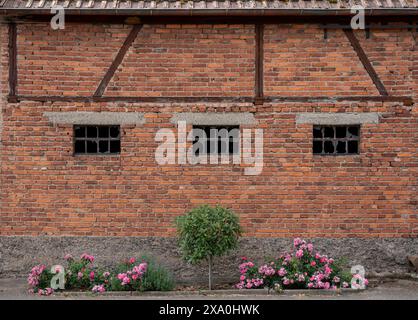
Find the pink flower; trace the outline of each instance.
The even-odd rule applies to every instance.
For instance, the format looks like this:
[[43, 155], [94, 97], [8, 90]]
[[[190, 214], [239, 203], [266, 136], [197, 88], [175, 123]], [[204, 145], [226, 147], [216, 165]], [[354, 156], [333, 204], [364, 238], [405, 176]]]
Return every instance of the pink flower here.
[[106, 278], [110, 276], [110, 272], [104, 272], [103, 274], [103, 278], [104, 277]]
[[313, 251], [313, 246], [310, 242], [307, 246], [308, 251], [311, 252]]
[[311, 282], [308, 283], [308, 288], [311, 288], [315, 285]]
[[340, 282], [340, 278], [336, 276], [334, 276], [333, 281], [335, 283], [339, 283]]
[[77, 276], [79, 280], [80, 279], [83, 277], [83, 273], [82, 272], [78, 272]]
[[91, 271], [89, 276], [91, 281], [93, 281], [95, 276], [95, 275], [94, 271]]
[[296, 257], [300, 259], [303, 255], [303, 250], [299, 249], [298, 251], [297, 249], [296, 256]]
[[240, 276], [240, 281], [244, 281], [246, 277], [243, 275]]
[[274, 268], [271, 267], [267, 265], [264, 265], [260, 267], [258, 271], [259, 271], [259, 273], [266, 276], [270, 276], [275, 274], [275, 272]]
[[369, 282], [368, 279], [364, 278], [364, 285], [367, 286], [368, 286]]
[[129, 259], [129, 263], [132, 264], [134, 264], [136, 260], [135, 259], [134, 257], [133, 257]]
[[247, 259], [248, 258], [244, 256], [242, 257], [241, 258], [242, 261], [246, 261]]
[[296, 248], [305, 243], [306, 243], [305, 241], [299, 238], [295, 238], [294, 241], [294, 247]]
[[330, 283], [329, 282], [325, 282], [324, 287], [324, 289], [329, 289], [330, 287]]
[[95, 259], [93, 256], [86, 254], [88, 253], [84, 253], [81, 255], [81, 259], [87, 261], [91, 263], [93, 263]]
[[325, 271], [324, 272], [326, 276], [329, 276], [331, 274], [332, 270], [327, 264], [325, 267]]
[[101, 293], [106, 291], [106, 290], [103, 284], [99, 285], [95, 285], [92, 289], [92, 292], [95, 293]]
[[313, 267], [317, 264], [315, 263], [317, 262], [313, 261], [309, 264]]
[[279, 276], [283, 277], [284, 276], [288, 273], [287, 272], [284, 268], [280, 268], [278, 272]]
[[124, 279], [123, 277], [122, 284], [123, 285], [125, 285], [130, 283], [130, 278], [129, 277], [125, 277]]
[[71, 254], [66, 254], [64, 257], [64, 258], [66, 261], [73, 260], [73, 258]]

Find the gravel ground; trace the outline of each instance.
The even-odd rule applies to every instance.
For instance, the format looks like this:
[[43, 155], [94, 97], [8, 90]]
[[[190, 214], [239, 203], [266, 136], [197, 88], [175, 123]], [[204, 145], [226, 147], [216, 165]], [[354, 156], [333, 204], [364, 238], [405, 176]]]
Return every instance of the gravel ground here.
[[40, 297], [35, 295], [31, 295], [26, 292], [26, 283], [25, 279], [0, 279], [0, 300], [19, 299], [19, 300], [48, 299], [83, 300], [89, 299], [98, 300], [176, 300], [186, 300], [190, 299], [203, 300], [215, 300], [219, 299], [226, 300], [325, 300], [323, 299], [332, 300], [418, 300], [418, 281], [402, 280], [395, 280], [382, 282], [364, 291], [359, 292], [345, 293], [341, 295], [326, 293], [328, 294], [322, 294], [318, 291], [306, 294], [288, 292], [282, 295], [270, 294], [271, 295], [245, 294], [246, 295], [221, 293], [209, 294], [195, 294], [175, 292], [175, 295], [169, 293], [164, 295], [156, 295], [144, 294], [132, 296], [128, 294], [126, 295], [94, 295], [89, 293], [73, 295], [74, 294], [59, 294], [47, 297]]

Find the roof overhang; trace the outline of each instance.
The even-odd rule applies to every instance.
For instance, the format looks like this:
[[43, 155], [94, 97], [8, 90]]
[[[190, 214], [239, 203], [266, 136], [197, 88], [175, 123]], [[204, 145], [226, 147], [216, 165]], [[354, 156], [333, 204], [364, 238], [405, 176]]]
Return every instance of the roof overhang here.
[[[81, 15], [98, 16], [102, 15], [109, 16], [196, 16], [234, 16], [257, 17], [292, 16], [354, 16], [350, 9], [316, 9], [312, 8], [306, 9], [216, 9], [109, 9], [85, 8], [81, 9], [69, 8], [64, 10], [66, 15]], [[381, 8], [379, 9], [365, 9], [365, 16], [418, 16], [418, 8]], [[34, 15], [51, 15], [51, 9], [25, 8], [9, 9], [0, 9], [0, 15], [9, 16]]]

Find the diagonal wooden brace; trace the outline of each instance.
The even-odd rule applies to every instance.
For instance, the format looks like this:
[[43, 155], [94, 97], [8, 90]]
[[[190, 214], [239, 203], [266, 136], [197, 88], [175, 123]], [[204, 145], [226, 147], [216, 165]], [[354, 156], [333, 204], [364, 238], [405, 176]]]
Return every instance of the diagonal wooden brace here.
[[380, 95], [384, 96], [388, 96], [388, 92], [378, 76], [375, 70], [367, 56], [361, 46], [359, 41], [351, 29], [345, 29], [343, 30], [351, 45], [357, 54], [360, 60], [380, 94]]
[[122, 62], [128, 50], [136, 38], [143, 25], [141, 24], [139, 25], [134, 25], [132, 29], [126, 39], [115, 58], [111, 65], [104, 76], [97, 89], [93, 96], [95, 98], [102, 97], [109, 83], [117, 69]]

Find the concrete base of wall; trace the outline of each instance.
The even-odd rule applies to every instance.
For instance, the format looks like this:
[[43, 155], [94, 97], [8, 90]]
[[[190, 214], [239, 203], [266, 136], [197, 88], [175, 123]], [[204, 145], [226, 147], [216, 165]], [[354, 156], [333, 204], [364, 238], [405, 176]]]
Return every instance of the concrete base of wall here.
[[[49, 265], [61, 263], [65, 265], [64, 255], [68, 253], [78, 256], [85, 252], [95, 256], [97, 263], [111, 266], [129, 257], [147, 254], [151, 256], [171, 270], [178, 283], [205, 283], [207, 273], [206, 264], [194, 266], [189, 265], [182, 260], [174, 238], [135, 237], [0, 237], [0, 277], [23, 276], [27, 275], [32, 266], [39, 263], [43, 263]], [[418, 255], [418, 238], [393, 238], [373, 239], [347, 238], [330, 239], [318, 238], [311, 240], [316, 250], [333, 258], [346, 257], [351, 265], [360, 264], [364, 266], [367, 272], [408, 272], [408, 264], [407, 255]], [[216, 259], [214, 268], [215, 278], [215, 283], [236, 283], [239, 277], [238, 266], [243, 255], [260, 262], [269, 257], [275, 257], [292, 248], [293, 240], [285, 238], [242, 238], [238, 249], [225, 257]]]

